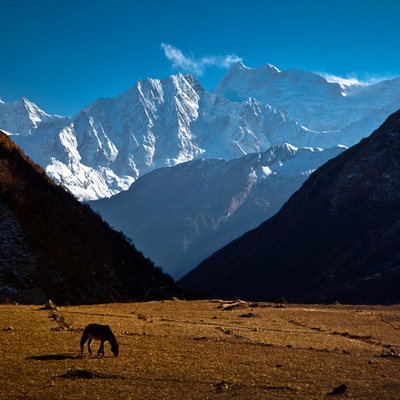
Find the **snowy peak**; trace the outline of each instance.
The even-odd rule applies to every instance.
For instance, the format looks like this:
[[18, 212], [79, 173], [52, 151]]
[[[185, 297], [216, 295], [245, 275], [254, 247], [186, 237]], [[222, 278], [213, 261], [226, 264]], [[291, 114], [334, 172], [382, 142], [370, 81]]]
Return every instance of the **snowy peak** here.
[[[358, 130], [359, 135], [366, 136], [380, 125], [389, 114], [400, 108], [400, 98], [398, 82], [394, 81], [386, 81], [375, 84], [360, 84], [349, 82], [345, 85], [337, 80], [330, 81], [316, 73], [292, 69], [280, 72], [275, 66], [268, 65], [253, 69], [239, 65], [235, 65], [218, 84], [213, 92], [234, 101], [243, 101], [249, 97], [256, 98], [265, 104], [269, 104], [302, 125], [312, 130], [321, 131], [327, 131], [346, 130], [351, 125]], [[382, 107], [386, 108], [384, 112], [376, 112]], [[356, 142], [346, 144], [355, 144]]]
[[185, 79], [196, 92], [200, 94], [205, 93], [206, 91], [199, 81], [194, 75], [190, 74], [186, 74], [184, 77]]
[[150, 79], [142, 80], [125, 92], [114, 98], [100, 99], [87, 106], [80, 112], [74, 116], [69, 125], [62, 128], [45, 146], [45, 156], [49, 162], [46, 171], [68, 188], [80, 199], [92, 199], [110, 196], [128, 188], [139, 175], [159, 167], [168, 166], [193, 159], [203, 152], [197, 143], [191, 128], [192, 123], [197, 120], [199, 96], [191, 85], [197, 84], [193, 78], [189, 80], [180, 73], [162, 80]]
[[[339, 89], [341, 87], [335, 83], [329, 82], [323, 77], [315, 73], [308, 71], [303, 71], [295, 68], [284, 71], [280, 71], [276, 66], [270, 64], [266, 64], [256, 68], [250, 68], [245, 66], [241, 61], [234, 64], [217, 85], [213, 92], [222, 95], [228, 89], [235, 89], [237, 95], [241, 97], [239, 101], [245, 100], [240, 90], [252, 90], [259, 89], [259, 94], [262, 94], [264, 88], [264, 95], [268, 94], [268, 87], [275, 87], [275, 89], [290, 89], [292, 92], [296, 87], [300, 87], [304, 88], [305, 85], [312, 85], [307, 92], [318, 90], [322, 86]], [[265, 98], [260, 98], [257, 96], [245, 96], [248, 97], [256, 97], [265, 102]], [[229, 95], [224, 97], [230, 98]]]
[[0, 127], [2, 127], [11, 133], [17, 133], [23, 135], [29, 135], [33, 133], [41, 122], [53, 118], [40, 109], [33, 103], [24, 97], [19, 100], [14, 102], [7, 103], [0, 101]]
[[198, 87], [201, 91], [204, 90], [197, 78], [190, 74], [184, 75], [180, 74], [172, 75], [162, 80], [156, 79], [152, 79], [150, 78], [138, 81], [134, 86], [121, 95], [122, 98], [127, 97], [134, 96], [134, 93], [139, 92], [144, 98], [161, 101], [175, 97], [191, 91], [194, 86]]
[[267, 104], [271, 103], [257, 95], [253, 95], [257, 92], [252, 93], [245, 88], [252, 87], [259, 90], [271, 80], [277, 79], [280, 72], [277, 68], [272, 65], [268, 64], [256, 69], [247, 68], [242, 62], [238, 62], [233, 64], [225, 76], [221, 80], [213, 91], [213, 93], [220, 95], [227, 98], [232, 101], [239, 102], [244, 100], [249, 97], [255, 97]]
[[253, 70], [254, 75], [269, 76], [277, 76], [281, 72], [278, 68], [271, 64], [267, 64], [263, 65], [256, 69], [253, 69], [246, 66], [240, 60], [232, 65], [225, 76], [222, 80], [223, 80], [228, 76], [233, 79], [235, 76], [239, 77], [252, 72]]

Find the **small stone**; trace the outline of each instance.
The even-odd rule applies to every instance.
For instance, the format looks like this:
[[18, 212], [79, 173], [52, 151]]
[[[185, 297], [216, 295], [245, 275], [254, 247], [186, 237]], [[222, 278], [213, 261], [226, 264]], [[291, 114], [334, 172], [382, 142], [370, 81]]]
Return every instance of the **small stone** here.
[[332, 396], [330, 395], [338, 395], [342, 394], [346, 391], [347, 387], [346, 383], [341, 385], [333, 389], [334, 390], [326, 395]]

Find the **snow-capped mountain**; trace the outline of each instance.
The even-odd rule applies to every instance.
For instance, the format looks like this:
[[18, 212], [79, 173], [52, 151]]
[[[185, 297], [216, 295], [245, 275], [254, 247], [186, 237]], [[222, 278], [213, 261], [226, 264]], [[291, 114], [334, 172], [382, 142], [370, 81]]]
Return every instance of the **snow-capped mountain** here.
[[135, 246], [173, 277], [178, 278], [187, 273], [215, 251], [249, 230], [254, 228], [277, 212], [283, 204], [301, 185], [316, 168], [346, 149], [340, 145], [330, 149], [298, 148], [286, 144], [273, 146], [263, 153], [254, 153], [234, 160], [212, 159], [195, 160], [169, 168], [163, 168], [149, 173], [135, 181], [129, 190], [109, 198], [90, 203], [91, 207], [100, 213], [105, 220], [118, 231], [122, 231], [133, 240]]
[[62, 128], [62, 126], [68, 123], [69, 119], [68, 117], [54, 116], [49, 115], [27, 99], [23, 97], [20, 100], [6, 103], [0, 99], [0, 127], [10, 133], [26, 136], [33, 134], [38, 131], [57, 130]]
[[345, 145], [352, 145], [358, 142], [360, 138], [368, 136], [373, 130], [378, 128], [389, 115], [400, 108], [400, 77], [371, 84], [346, 84], [335, 82], [330, 82], [319, 74], [293, 69], [281, 71], [274, 66], [268, 64], [255, 69], [248, 68], [239, 62], [234, 64], [225, 76], [220, 81], [213, 92], [233, 101], [242, 101], [250, 97], [255, 98], [264, 103], [270, 105], [307, 128], [318, 131], [340, 131], [345, 132]]
[[271, 107], [251, 98], [239, 103], [232, 102], [204, 90], [196, 78], [190, 75], [185, 76], [178, 74], [163, 80], [148, 79], [137, 83], [134, 87], [115, 98], [98, 100], [85, 108], [72, 118], [60, 131], [53, 135], [40, 135], [47, 140], [41, 147], [36, 146], [39, 139], [34, 135], [13, 138], [37, 162], [44, 164], [48, 174], [66, 187], [79, 198], [83, 200], [107, 197], [126, 189], [141, 175], [157, 168], [174, 165], [200, 157], [232, 159], [251, 153], [263, 151], [275, 143], [289, 142], [296, 146], [309, 146], [320, 144], [332, 146], [340, 140], [335, 132], [331, 135], [310, 131]]
[[[162, 80], [148, 79], [137, 83], [133, 88], [115, 98], [98, 100], [82, 110], [54, 135], [54, 126], [49, 126], [50, 135], [46, 134], [14, 137], [15, 141], [36, 161], [45, 167], [47, 173], [81, 199], [94, 199], [109, 196], [127, 189], [138, 176], [154, 169], [194, 159], [200, 156], [210, 158], [219, 157], [230, 159], [249, 153], [264, 150], [274, 143], [286, 141], [299, 145], [312, 142], [313, 133], [287, 118], [272, 108], [252, 99], [239, 103], [233, 103], [204, 90], [195, 77], [178, 75]], [[37, 126], [32, 124], [30, 134]], [[34, 113], [31, 120], [38, 119]], [[10, 131], [8, 124], [3, 129]]]
[[33, 160], [40, 164], [53, 179], [67, 188], [81, 200], [104, 198], [127, 189], [140, 176], [155, 169], [199, 158], [215, 158], [234, 159], [247, 154], [264, 151], [274, 144], [289, 143], [297, 147], [330, 147], [340, 144], [348, 146], [358, 142], [364, 135], [377, 127], [394, 107], [400, 107], [399, 91], [400, 79], [395, 79], [368, 86], [355, 85], [345, 86], [330, 82], [317, 74], [295, 70], [281, 72], [275, 67], [268, 65], [255, 69], [246, 68], [242, 63], [233, 66], [212, 93], [207, 92], [194, 76], [177, 74], [162, 80], [148, 79], [137, 82], [133, 87], [115, 98], [100, 99], [87, 106], [71, 118], [49, 116], [25, 99], [12, 103], [0, 103], [0, 128], [14, 134], [13, 138]]

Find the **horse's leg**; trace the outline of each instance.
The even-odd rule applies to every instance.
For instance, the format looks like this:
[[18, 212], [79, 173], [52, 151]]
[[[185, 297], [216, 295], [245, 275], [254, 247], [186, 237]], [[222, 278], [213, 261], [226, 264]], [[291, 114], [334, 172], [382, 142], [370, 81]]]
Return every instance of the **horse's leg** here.
[[85, 344], [87, 340], [87, 336], [86, 332], [83, 332], [81, 339], [80, 345], [81, 347], [81, 352], [83, 355], [84, 351], [84, 344]]
[[92, 353], [92, 351], [90, 346], [93, 340], [92, 338], [89, 338], [88, 343], [88, 347], [89, 353], [93, 354]]
[[104, 341], [101, 341], [100, 347], [99, 348], [98, 353], [100, 356], [100, 354], [104, 356]]

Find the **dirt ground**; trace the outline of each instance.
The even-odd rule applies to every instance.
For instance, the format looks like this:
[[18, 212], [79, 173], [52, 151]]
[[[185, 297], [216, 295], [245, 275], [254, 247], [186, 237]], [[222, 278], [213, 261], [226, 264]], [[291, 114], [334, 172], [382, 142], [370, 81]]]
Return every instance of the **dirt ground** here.
[[[209, 301], [172, 301], [44, 308], [38, 306], [0, 305], [0, 399], [243, 399], [390, 399], [400, 399], [400, 348], [400, 307], [324, 305], [296, 305], [213, 300]], [[120, 356], [114, 357], [107, 342], [104, 357], [96, 355], [99, 342], [92, 342], [93, 356], [86, 351], [81, 356], [79, 343], [83, 328], [90, 323], [109, 324], [120, 343]]]

